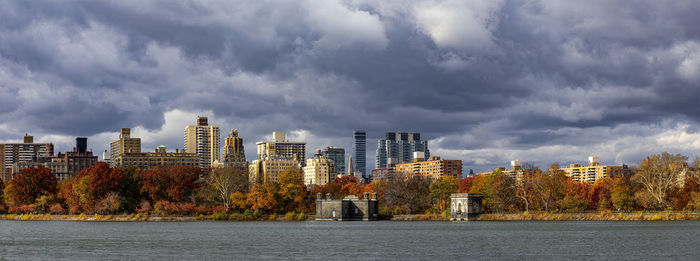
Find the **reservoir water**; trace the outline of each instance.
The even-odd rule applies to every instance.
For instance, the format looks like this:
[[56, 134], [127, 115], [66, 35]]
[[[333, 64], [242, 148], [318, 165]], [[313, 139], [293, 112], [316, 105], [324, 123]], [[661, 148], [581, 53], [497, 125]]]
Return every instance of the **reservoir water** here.
[[394, 222], [390, 221], [366, 222], [120, 222], [4, 221], [0, 221], [0, 260], [33, 259], [103, 260], [107, 259], [130, 260], [181, 260], [204, 259], [208, 260], [277, 259], [356, 260], [394, 259], [447, 260], [482, 259], [515, 260], [577, 260], [586, 259], [633, 260], [641, 259], [700, 260], [700, 221], [644, 222], [582, 222], [570, 221], [481, 222]]

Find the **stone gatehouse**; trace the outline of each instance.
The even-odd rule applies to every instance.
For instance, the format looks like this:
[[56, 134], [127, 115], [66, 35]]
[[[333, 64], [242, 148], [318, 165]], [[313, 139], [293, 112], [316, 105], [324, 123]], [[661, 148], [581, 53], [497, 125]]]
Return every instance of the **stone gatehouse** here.
[[360, 199], [356, 196], [352, 195], [348, 196], [341, 200], [332, 200], [329, 192], [324, 199], [322, 194], [318, 192], [316, 203], [316, 220], [333, 221], [370, 221], [377, 220], [378, 216], [378, 207], [377, 194], [372, 192], [372, 199], [369, 198], [369, 193], [364, 193], [363, 199]]

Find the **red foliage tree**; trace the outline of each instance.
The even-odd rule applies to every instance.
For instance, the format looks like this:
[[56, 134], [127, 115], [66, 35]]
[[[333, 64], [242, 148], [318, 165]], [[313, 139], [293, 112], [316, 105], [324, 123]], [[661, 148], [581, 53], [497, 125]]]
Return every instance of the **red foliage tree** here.
[[610, 186], [612, 185], [612, 181], [608, 178], [603, 178], [605, 179], [600, 179], [594, 183], [594, 184], [590, 189], [589, 198], [588, 196], [589, 202], [589, 207], [592, 209], [596, 209], [601, 210], [608, 209], [612, 207], [611, 194]]
[[471, 175], [473, 176], [466, 176], [465, 178], [460, 180], [459, 193], [468, 193], [472, 185], [472, 183], [476, 177], [476, 175]]
[[142, 175], [143, 183], [141, 191], [148, 194], [152, 201], [156, 201], [165, 200], [173, 202], [180, 202], [186, 199], [201, 185], [197, 182], [202, 171], [198, 168], [194, 168], [185, 166], [170, 166], [168, 167], [161, 167], [146, 171]]
[[354, 183], [358, 183], [358, 179], [356, 178], [357, 177], [344, 175], [344, 176], [341, 177], [334, 180], [333, 183], [339, 184], [341, 188], [347, 184]]
[[673, 210], [679, 211], [692, 209], [693, 205], [689, 205], [692, 201], [692, 197], [696, 195], [699, 190], [700, 192], [700, 185], [698, 182], [694, 182], [693, 178], [687, 178], [682, 188], [677, 189], [672, 193], [674, 198], [673, 203]]
[[50, 169], [42, 168], [28, 168], [21, 171], [20, 174], [11, 181], [12, 187], [12, 193], [13, 201], [18, 205], [30, 204], [34, 203], [35, 199], [42, 195], [50, 195], [57, 192], [57, 178], [52, 174]]
[[589, 208], [589, 202], [588, 197], [591, 187], [589, 183], [585, 182], [577, 182], [570, 179], [566, 179], [566, 193], [563, 199], [561, 199], [560, 204], [562, 210], [570, 212], [576, 212], [583, 211]]
[[89, 186], [91, 191], [95, 198], [102, 198], [111, 192], [119, 192], [119, 186], [124, 177], [119, 169], [112, 169], [105, 162], [100, 162], [93, 166], [85, 169], [78, 174], [75, 180], [78, 180], [85, 176], [89, 176]]
[[[81, 171], [72, 182], [68, 184], [62, 182], [60, 190], [60, 196], [64, 198], [69, 207], [70, 213], [82, 212], [93, 212], [98, 204], [110, 193], [121, 194], [121, 184], [124, 182], [125, 178], [120, 169], [116, 169], [110, 168], [106, 163], [100, 162], [93, 166]], [[113, 197], [112, 201], [117, 199]]]

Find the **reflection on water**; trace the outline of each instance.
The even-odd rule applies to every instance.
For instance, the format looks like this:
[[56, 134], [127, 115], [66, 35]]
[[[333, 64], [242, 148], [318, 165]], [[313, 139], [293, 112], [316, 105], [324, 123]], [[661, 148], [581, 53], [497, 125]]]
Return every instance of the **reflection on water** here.
[[442, 222], [205, 222], [136, 222], [132, 223], [104, 222], [0, 221], [0, 259], [141, 259], [291, 259], [431, 259], [551, 259], [673, 259], [696, 260], [700, 257], [700, 221], [662, 222]]

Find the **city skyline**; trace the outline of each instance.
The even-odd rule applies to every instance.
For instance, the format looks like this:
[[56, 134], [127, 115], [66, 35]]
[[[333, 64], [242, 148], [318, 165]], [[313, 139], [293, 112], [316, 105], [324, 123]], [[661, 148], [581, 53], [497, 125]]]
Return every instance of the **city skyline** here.
[[87, 2], [75, 1], [39, 3], [8, 1], [0, 13], [6, 20], [0, 26], [0, 131], [0, 142], [20, 141], [23, 134], [29, 132], [40, 142], [54, 142], [57, 151], [70, 151], [74, 137], [88, 137], [96, 155], [118, 136], [117, 129], [127, 127], [142, 138], [144, 151], [150, 151], [160, 145], [182, 149], [182, 130], [197, 116], [207, 116], [225, 132], [237, 128], [245, 142], [246, 155], [254, 155], [254, 142], [268, 140], [272, 130], [286, 131], [291, 138], [308, 142], [308, 151], [333, 145], [351, 151], [353, 130], [360, 127], [367, 132], [367, 170], [374, 168], [374, 142], [388, 131], [420, 131], [430, 144], [431, 154], [464, 161], [464, 169], [489, 170], [517, 159], [543, 167], [554, 161], [573, 162], [589, 155], [599, 155], [604, 163], [633, 164], [648, 155], [665, 151], [695, 156], [700, 150], [700, 112], [694, 102], [700, 95], [700, 47], [695, 10], [700, 9], [698, 1], [656, 2], [603, 1], [593, 4], [544, 1], [443, 1], [419, 2], [305, 1], [301, 4], [258, 2], [197, 2], [190, 5], [143, 2]]
[[[507, 168], [510, 162], [511, 166], [515, 162], [527, 164], [531, 167], [537, 167], [541, 169], [546, 169], [551, 163], [559, 163], [562, 168], [568, 167], [569, 164], [576, 164], [585, 163], [584, 157], [589, 157], [589, 162], [592, 157], [597, 158], [598, 162], [615, 165], [628, 165], [632, 166], [643, 159], [643, 158], [638, 159], [638, 161], [625, 163], [616, 163], [603, 159], [602, 162], [597, 154], [591, 154], [589, 155], [582, 155], [581, 158], [575, 159], [568, 161], [560, 161], [554, 160], [540, 164], [536, 164], [531, 161], [514, 158], [506, 162], [498, 163], [491, 165], [493, 167], [473, 168], [466, 166], [462, 170], [463, 177], [468, 175], [471, 170], [475, 173], [491, 172], [496, 169]], [[314, 158], [316, 151], [325, 150], [330, 148], [345, 149], [345, 147], [341, 147], [331, 145], [317, 148], [310, 151], [307, 148], [305, 160]], [[303, 140], [294, 140], [294, 136], [290, 137], [280, 131], [276, 132], [282, 134], [283, 140], [294, 143], [300, 142], [305, 143], [309, 143]], [[127, 128], [122, 128], [116, 140], [120, 140], [125, 130], [127, 131], [127, 138], [131, 129]], [[220, 148], [221, 159], [216, 160], [223, 164], [225, 148]], [[172, 148], [161, 144], [151, 149], [145, 148], [145, 151], [157, 150], [162, 147]], [[143, 144], [142, 138], [135, 134], [131, 134], [130, 137], [139, 140], [139, 145]], [[372, 169], [378, 168], [373, 163], [369, 169], [368, 167], [368, 173], [363, 175], [371, 175]], [[95, 153], [95, 156], [99, 157], [100, 162], [104, 160], [100, 153]], [[267, 136], [270, 140], [274, 140], [275, 133]], [[346, 153], [345, 158], [346, 164], [351, 155]], [[259, 141], [255, 142], [250, 142], [254, 145], [263, 142], [271, 142], [269, 141]], [[176, 146], [175, 149], [180, 150], [184, 153], [184, 147], [180, 147]], [[388, 135], [389, 133], [396, 134], [401, 134], [398, 132], [386, 132], [383, 134]], [[87, 151], [93, 152], [92, 146], [88, 146]], [[237, 136], [238, 139], [243, 139], [245, 145], [245, 137]], [[382, 138], [378, 138], [377, 142], [386, 139], [386, 136]], [[257, 154], [257, 147], [252, 150], [254, 151], [253, 155]], [[19, 144], [23, 143], [23, 141], [11, 141]], [[53, 142], [49, 141], [44, 143], [50, 144], [55, 146]], [[463, 159], [448, 159], [449, 160], [455, 160], [464, 161]], [[232, 134], [235, 130], [237, 135], [236, 129], [231, 129]], [[221, 138], [222, 141], [226, 139], [223, 135]], [[75, 137], [75, 139], [81, 139], [84, 137]], [[24, 140], [29, 134], [25, 133]], [[439, 155], [434, 155], [436, 156], [445, 159], [445, 158]], [[405, 162], [413, 162], [413, 157], [412, 159]], [[246, 161], [250, 164], [253, 159]], [[107, 149], [106, 153], [110, 153], [110, 149]], [[56, 150], [56, 154], [62, 151]], [[75, 149], [75, 142], [73, 147], [72, 150]], [[340, 175], [346, 172], [339, 172]], [[412, 133], [416, 134], [420, 136], [420, 133]], [[67, 150], [64, 152], [70, 152], [71, 150]], [[144, 151], [143, 147], [140, 151]], [[413, 156], [413, 152], [411, 152], [412, 158]], [[688, 160], [692, 162], [692, 158]], [[203, 116], [196, 116], [199, 118]], [[245, 153], [248, 154], [247, 150]]]

